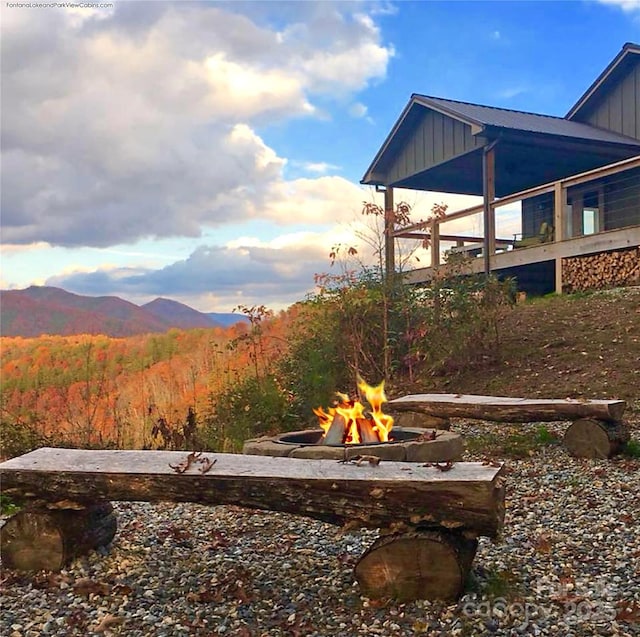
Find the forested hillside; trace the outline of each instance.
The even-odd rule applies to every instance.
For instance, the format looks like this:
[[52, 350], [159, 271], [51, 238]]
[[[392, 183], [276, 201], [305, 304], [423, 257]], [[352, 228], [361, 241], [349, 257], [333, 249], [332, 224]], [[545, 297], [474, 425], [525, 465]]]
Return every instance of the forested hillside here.
[[[229, 328], [173, 330], [160, 334], [122, 338], [89, 335], [30, 338], [2, 338], [1, 374], [3, 451], [5, 456], [42, 443], [125, 448], [200, 447], [229, 450], [238, 449], [244, 439], [268, 431], [313, 426], [312, 407], [327, 404], [335, 390], [353, 392], [357, 373], [373, 384], [386, 379], [389, 398], [415, 392], [439, 391], [536, 397], [619, 398], [629, 401], [628, 420], [640, 422], [640, 289], [632, 289], [534, 300], [515, 306], [505, 302], [504, 290], [485, 288], [481, 296], [449, 289], [435, 304], [426, 299], [402, 300], [404, 309], [393, 314], [397, 323], [385, 325], [379, 287], [363, 281], [343, 287], [327, 287], [318, 297], [274, 316], [264, 306], [245, 309], [249, 322]], [[384, 330], [395, 347], [385, 349]]]

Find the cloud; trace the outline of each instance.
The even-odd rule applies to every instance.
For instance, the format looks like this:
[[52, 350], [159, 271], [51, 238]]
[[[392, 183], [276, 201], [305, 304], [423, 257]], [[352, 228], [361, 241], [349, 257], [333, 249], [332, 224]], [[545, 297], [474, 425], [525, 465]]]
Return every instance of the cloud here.
[[259, 217], [291, 224], [291, 195], [312, 195], [308, 208], [318, 214], [335, 213], [334, 197], [320, 184], [286, 180], [282, 172], [286, 162], [258, 135], [258, 127], [295, 118], [323, 117], [332, 100], [340, 101], [383, 77], [394, 49], [383, 42], [378, 28], [361, 3], [262, 3], [116, 3], [113, 11], [80, 13], [61, 10], [26, 11], [3, 9], [2, 42], [2, 179], [3, 241], [19, 245], [45, 241], [52, 245], [106, 247], [150, 237], [199, 237], [204, 230]]
[[303, 169], [311, 173], [319, 174], [323, 175], [331, 171], [338, 170], [339, 166], [325, 162], [306, 162], [302, 163], [298, 163]]
[[[359, 102], [355, 102], [357, 103], [352, 104], [349, 109], [349, 113], [352, 117], [357, 118], [363, 118], [367, 116], [368, 110], [367, 106]], [[366, 118], [370, 121], [372, 121], [371, 118]]]
[[[159, 296], [169, 297], [186, 302], [199, 299], [199, 306], [211, 294], [216, 301], [218, 310], [227, 310], [240, 303], [263, 303], [271, 307], [277, 303], [277, 310], [302, 298], [314, 288], [313, 275], [328, 268], [327, 249], [317, 242], [313, 235], [284, 238], [274, 244], [265, 243], [255, 239], [238, 240], [227, 246], [205, 245], [199, 247], [188, 257], [160, 269], [138, 268], [103, 268], [89, 272], [79, 271], [53, 276], [46, 281], [47, 285], [59, 286], [77, 293], [89, 295], [105, 295], [116, 294], [142, 303]], [[213, 306], [202, 310], [214, 310]]]
[[632, 13], [633, 12], [640, 12], [640, 0], [596, 0], [599, 2], [607, 5], [616, 6], [626, 12]]
[[512, 87], [508, 87], [497, 91], [497, 98], [504, 99], [508, 100], [528, 92], [527, 88], [520, 86], [516, 86]]

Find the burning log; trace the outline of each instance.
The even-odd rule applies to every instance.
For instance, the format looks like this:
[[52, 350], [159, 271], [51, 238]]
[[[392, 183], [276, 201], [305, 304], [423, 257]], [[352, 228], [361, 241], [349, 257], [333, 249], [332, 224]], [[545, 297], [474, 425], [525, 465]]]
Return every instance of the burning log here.
[[384, 392], [384, 382], [374, 388], [368, 385], [361, 379], [358, 384], [359, 389], [364, 393], [371, 407], [370, 418], [365, 417], [364, 405], [358, 400], [341, 393], [337, 394], [338, 402], [335, 407], [330, 407], [328, 413], [321, 407], [312, 409], [318, 418], [320, 427], [325, 431], [325, 435], [318, 444], [330, 445], [351, 444], [369, 444], [388, 441], [390, 432], [393, 426], [393, 417], [383, 413], [381, 407], [386, 400]]
[[367, 419], [357, 419], [357, 425], [360, 436], [360, 444], [367, 444], [380, 442], [380, 439], [374, 429], [373, 422]]
[[347, 426], [347, 422], [345, 418], [339, 414], [334, 414], [332, 422], [324, 437], [319, 440], [318, 444], [331, 445], [341, 445], [344, 443], [345, 431]]

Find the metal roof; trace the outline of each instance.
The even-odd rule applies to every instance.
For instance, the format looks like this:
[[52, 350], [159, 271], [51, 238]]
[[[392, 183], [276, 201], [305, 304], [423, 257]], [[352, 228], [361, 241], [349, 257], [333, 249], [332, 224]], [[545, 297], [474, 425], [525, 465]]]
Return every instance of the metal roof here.
[[594, 127], [590, 125], [557, 117], [475, 104], [422, 95], [414, 94], [412, 98], [412, 102], [438, 111], [445, 115], [458, 119], [472, 126], [481, 129], [491, 128], [559, 136], [583, 140], [636, 145], [640, 148], [640, 141], [611, 131]]

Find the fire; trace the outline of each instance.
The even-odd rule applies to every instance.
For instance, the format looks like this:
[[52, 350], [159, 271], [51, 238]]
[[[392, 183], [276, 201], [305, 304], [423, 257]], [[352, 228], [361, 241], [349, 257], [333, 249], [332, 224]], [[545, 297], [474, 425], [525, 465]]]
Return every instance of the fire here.
[[389, 434], [393, 426], [393, 417], [382, 412], [382, 404], [387, 401], [384, 391], [384, 380], [377, 386], [370, 386], [361, 378], [358, 383], [358, 388], [364, 396], [370, 407], [369, 413], [365, 413], [365, 407], [359, 400], [351, 398], [345, 394], [337, 393], [337, 404], [333, 407], [329, 407], [327, 412], [321, 407], [313, 409], [321, 427], [325, 431], [321, 442], [325, 444], [364, 444], [376, 442], [386, 442], [390, 440]]

